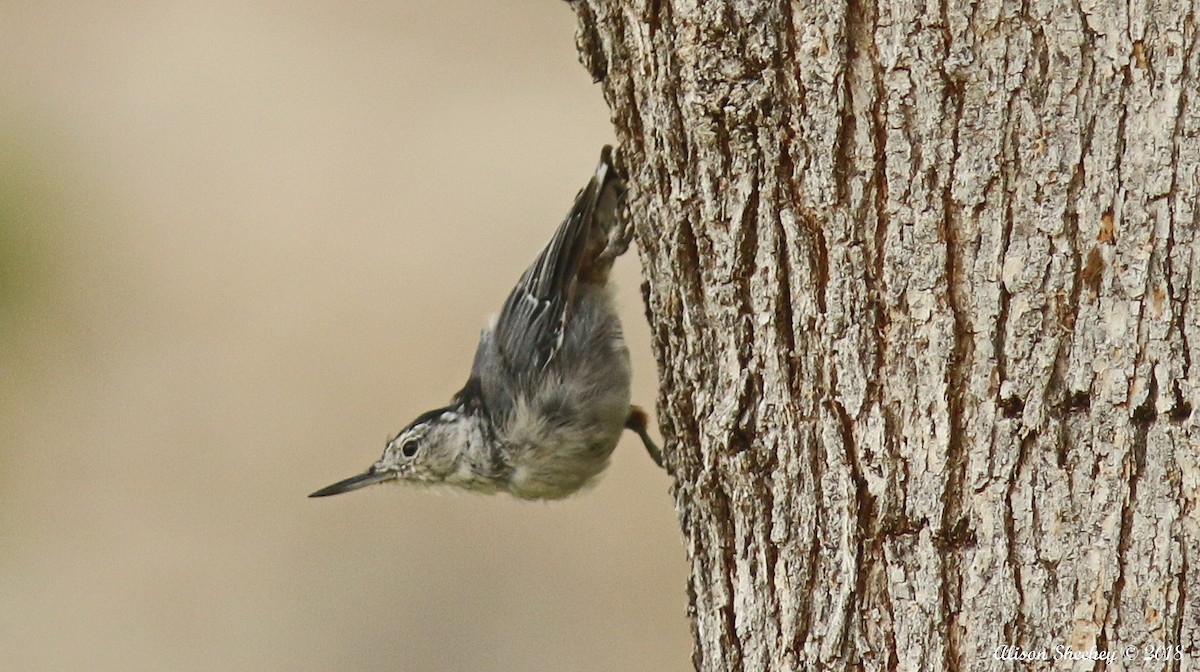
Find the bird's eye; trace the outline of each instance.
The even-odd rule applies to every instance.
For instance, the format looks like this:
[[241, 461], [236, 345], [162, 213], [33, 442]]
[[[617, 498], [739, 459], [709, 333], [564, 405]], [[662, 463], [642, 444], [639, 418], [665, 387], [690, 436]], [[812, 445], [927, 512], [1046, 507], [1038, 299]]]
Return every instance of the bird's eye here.
[[401, 449], [402, 454], [406, 457], [412, 457], [417, 453], [418, 447], [418, 442], [414, 440], [410, 440], [403, 443]]

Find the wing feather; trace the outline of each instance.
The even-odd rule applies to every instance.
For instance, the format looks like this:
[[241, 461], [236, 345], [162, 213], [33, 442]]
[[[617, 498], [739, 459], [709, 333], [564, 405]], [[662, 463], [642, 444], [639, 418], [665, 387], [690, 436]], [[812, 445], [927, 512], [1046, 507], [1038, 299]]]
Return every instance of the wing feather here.
[[[520, 398], [532, 393], [545, 369], [559, 351], [572, 314], [572, 303], [582, 265], [588, 263], [587, 256], [600, 254], [611, 232], [595, 230], [600, 226], [611, 227], [616, 220], [615, 209], [624, 190], [624, 184], [613, 167], [610, 147], [605, 147], [595, 173], [585, 188], [577, 195], [570, 211], [549, 242], [522, 276], [507, 298], [499, 314], [481, 336], [468, 383], [455, 397], [455, 404], [462, 406], [476, 405], [496, 421], [509, 415]], [[598, 208], [615, 211], [597, 213]]]
[[[611, 148], [605, 147], [595, 173], [586, 187], [577, 194], [573, 206], [553, 237], [534, 262], [524, 273], [506, 300], [494, 326], [493, 337], [496, 350], [509, 374], [526, 375], [540, 372], [556, 355], [571, 313], [570, 303], [578, 278], [578, 272], [586, 254], [599, 254], [610, 232], [597, 232], [593, 230], [597, 224], [596, 209], [605, 191], [621, 183], [611, 163]], [[595, 249], [598, 233], [600, 249]]]

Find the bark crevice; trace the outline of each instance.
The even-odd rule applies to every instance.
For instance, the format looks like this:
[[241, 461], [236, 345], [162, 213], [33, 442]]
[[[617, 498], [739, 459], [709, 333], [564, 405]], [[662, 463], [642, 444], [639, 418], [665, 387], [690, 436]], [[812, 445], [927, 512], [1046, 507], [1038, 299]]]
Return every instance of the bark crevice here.
[[748, 0], [577, 0], [581, 59], [605, 90], [631, 186], [628, 211], [636, 226], [661, 385], [659, 416], [692, 573], [689, 605], [699, 669], [983, 670], [1007, 663], [989, 658], [997, 646], [1108, 648], [1178, 645], [1200, 650], [1195, 592], [1200, 471], [1199, 372], [1192, 364], [1200, 218], [1200, 118], [1195, 7], [1168, 3], [1144, 6], [1026, 0], [1014, 5], [939, 0], [933, 16], [911, 2], [761, 3]]

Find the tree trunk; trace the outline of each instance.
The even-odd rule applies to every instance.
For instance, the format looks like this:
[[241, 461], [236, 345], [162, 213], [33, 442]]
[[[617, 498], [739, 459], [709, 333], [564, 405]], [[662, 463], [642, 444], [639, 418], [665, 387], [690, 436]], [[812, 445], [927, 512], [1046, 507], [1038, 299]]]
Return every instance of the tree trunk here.
[[[661, 386], [659, 417], [692, 574], [689, 586], [697, 668], [704, 670], [1190, 669], [1200, 664], [1200, 430], [1193, 408], [1200, 399], [1200, 377], [1190, 349], [1200, 342], [1200, 69], [1195, 2], [1177, 0], [1052, 2], [861, 0], [781, 3], [752, 0], [577, 0], [580, 55], [609, 102], [631, 187], [629, 211], [636, 225]], [[1054, 659], [1068, 654], [1114, 656], [1112, 661]]]

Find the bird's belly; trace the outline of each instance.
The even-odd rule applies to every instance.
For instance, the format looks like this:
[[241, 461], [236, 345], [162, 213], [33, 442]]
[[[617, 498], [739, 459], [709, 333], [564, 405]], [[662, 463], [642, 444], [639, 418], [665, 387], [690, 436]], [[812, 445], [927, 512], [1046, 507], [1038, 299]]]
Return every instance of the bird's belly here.
[[[556, 499], [565, 497], [585, 487], [605, 469], [621, 435], [628, 410], [628, 399], [618, 399], [616, 404], [591, 405], [587, 421], [560, 423], [542, 409], [512, 423], [504, 439], [506, 463], [509, 469], [508, 490], [516, 497], [528, 499]], [[519, 408], [518, 413], [530, 411]]]
[[618, 437], [606, 441], [570, 445], [542, 446], [527, 449], [513, 464], [508, 489], [514, 496], [525, 499], [560, 499], [593, 485], [596, 478], [607, 466]]
[[528, 499], [556, 499], [565, 497], [587, 486], [605, 469], [623, 431], [630, 407], [628, 355], [621, 340], [607, 335], [603, 348], [594, 344], [590, 351], [603, 354], [602, 359], [569, 376], [557, 371], [549, 373], [535, 391], [515, 404], [498, 437], [505, 448], [505, 462], [510, 471], [508, 489], [516, 497]]

